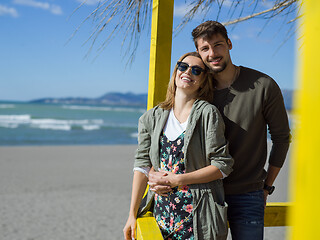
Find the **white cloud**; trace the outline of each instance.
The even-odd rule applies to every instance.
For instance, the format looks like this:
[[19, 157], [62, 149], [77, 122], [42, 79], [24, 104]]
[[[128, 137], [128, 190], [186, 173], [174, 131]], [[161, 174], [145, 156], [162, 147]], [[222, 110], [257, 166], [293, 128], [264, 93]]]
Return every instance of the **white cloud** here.
[[9, 15], [13, 17], [17, 17], [19, 16], [17, 11], [16, 10], [16, 9], [4, 6], [5, 5], [0, 5], [0, 16]]
[[96, 5], [102, 0], [85, 0], [87, 1], [83, 0], [78, 0], [76, 1], [81, 3], [86, 2], [83, 4], [90, 5]]
[[230, 34], [230, 39], [232, 40], [236, 40], [234, 41], [239, 40], [241, 39], [240, 35], [236, 34]]
[[61, 15], [62, 14], [62, 10], [60, 6], [48, 3], [49, 2], [41, 2], [33, 0], [13, 0], [13, 3], [19, 5], [28, 6], [36, 8], [38, 8], [49, 11], [53, 14], [57, 15]]
[[61, 7], [57, 5], [51, 5], [51, 9], [50, 10], [53, 14], [57, 15], [61, 15], [63, 13]]
[[177, 17], [184, 17], [186, 13], [190, 11], [192, 9], [193, 5], [188, 4], [184, 4], [182, 5], [178, 5], [180, 6], [176, 5], [174, 7], [174, 16]]
[[261, 6], [264, 6], [265, 8], [269, 8], [268, 9], [273, 7], [275, 3], [267, 0], [263, 0], [261, 4], [263, 5]]
[[233, 3], [234, 2], [230, 0], [227, 0], [223, 1], [223, 6], [226, 7], [231, 7]]

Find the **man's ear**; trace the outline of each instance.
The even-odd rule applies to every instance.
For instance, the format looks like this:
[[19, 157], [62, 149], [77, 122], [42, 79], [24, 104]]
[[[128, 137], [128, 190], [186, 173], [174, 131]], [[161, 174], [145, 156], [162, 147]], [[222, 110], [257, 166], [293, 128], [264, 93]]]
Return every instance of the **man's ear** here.
[[227, 43], [230, 51], [232, 48], [232, 43], [230, 39], [229, 40], [228, 38]]

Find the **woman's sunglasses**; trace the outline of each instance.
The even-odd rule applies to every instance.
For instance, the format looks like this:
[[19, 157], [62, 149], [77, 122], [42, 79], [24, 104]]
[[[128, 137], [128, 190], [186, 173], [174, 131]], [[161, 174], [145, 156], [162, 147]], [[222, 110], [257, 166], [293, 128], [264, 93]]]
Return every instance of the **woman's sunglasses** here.
[[[177, 67], [179, 71], [184, 72], [190, 67], [187, 63], [183, 62], [179, 61], [181, 62], [177, 62]], [[206, 71], [200, 67], [196, 66], [192, 66], [191, 69], [192, 74], [196, 76], [199, 76], [202, 72]]]

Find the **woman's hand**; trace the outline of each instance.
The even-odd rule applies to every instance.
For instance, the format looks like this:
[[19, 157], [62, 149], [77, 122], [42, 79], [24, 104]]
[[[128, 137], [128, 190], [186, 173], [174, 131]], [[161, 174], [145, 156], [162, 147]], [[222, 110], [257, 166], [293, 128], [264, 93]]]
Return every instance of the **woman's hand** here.
[[129, 240], [136, 239], [136, 232], [135, 234], [136, 228], [136, 221], [137, 221], [135, 217], [131, 216], [130, 215], [125, 226], [123, 229], [124, 237], [125, 240]]
[[162, 196], [168, 196], [168, 193], [172, 191], [170, 185], [167, 180], [164, 179], [164, 177], [168, 174], [161, 172], [156, 172], [153, 167], [152, 167], [149, 172], [149, 179], [148, 183], [150, 187], [150, 190]]
[[180, 183], [180, 179], [181, 175], [184, 175], [182, 174], [176, 174], [169, 171], [159, 170], [160, 173], [163, 173], [163, 180], [167, 181], [168, 185], [172, 188], [176, 187], [177, 186], [181, 185]]

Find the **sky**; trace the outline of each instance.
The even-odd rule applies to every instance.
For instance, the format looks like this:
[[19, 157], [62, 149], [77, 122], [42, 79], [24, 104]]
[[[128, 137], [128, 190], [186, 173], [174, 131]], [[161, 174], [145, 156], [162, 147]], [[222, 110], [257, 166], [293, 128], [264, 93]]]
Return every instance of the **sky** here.
[[[122, 47], [123, 34], [119, 33], [99, 55], [93, 50], [87, 57], [91, 42], [86, 42], [95, 26], [90, 20], [81, 26], [74, 36], [70, 38], [86, 17], [96, 8], [98, 0], [89, 0], [74, 13], [83, 0], [0, 0], [0, 100], [19, 101], [27, 101], [47, 97], [85, 97], [94, 98], [99, 97], [108, 92], [117, 92], [148, 93], [148, 81], [150, 42], [150, 28], [142, 32], [134, 63], [127, 65], [128, 56], [126, 45]], [[299, 52], [296, 35], [286, 41], [288, 28], [282, 18], [275, 18], [266, 27], [264, 20], [260, 18], [231, 26], [226, 27], [233, 45], [231, 56], [234, 64], [253, 68], [266, 73], [276, 80], [281, 89], [296, 89], [296, 74], [295, 59]], [[205, 17], [199, 14], [173, 39], [172, 46], [171, 70], [181, 54], [195, 50], [191, 36], [192, 29], [205, 20], [216, 20], [216, 10], [211, 10]], [[174, 28], [178, 25], [189, 6], [187, 1], [176, 0], [174, 10]], [[95, 50], [111, 30], [107, 28], [94, 46]], [[271, 1], [263, 1], [258, 8], [262, 10], [269, 8]], [[221, 22], [224, 18], [223, 12], [229, 9], [229, 0], [222, 8]]]

